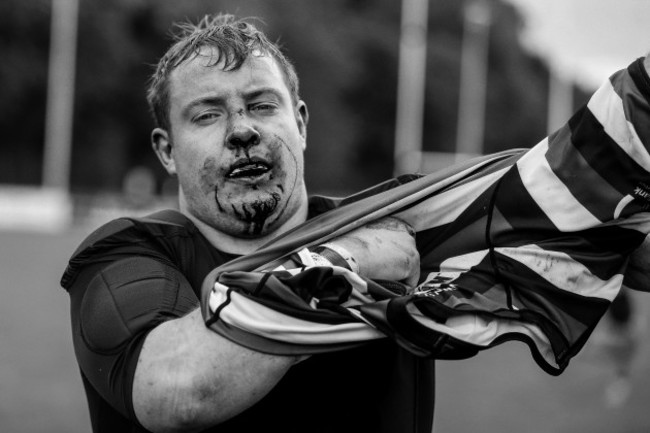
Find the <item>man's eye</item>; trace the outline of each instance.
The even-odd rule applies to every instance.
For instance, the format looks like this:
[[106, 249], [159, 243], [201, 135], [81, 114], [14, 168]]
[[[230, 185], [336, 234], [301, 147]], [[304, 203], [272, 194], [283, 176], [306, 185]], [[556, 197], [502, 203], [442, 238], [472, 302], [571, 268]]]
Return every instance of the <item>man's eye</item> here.
[[203, 122], [207, 122], [215, 119], [220, 116], [219, 115], [218, 113], [214, 112], [207, 112], [199, 114], [193, 118], [194, 122], [199, 122], [197, 123]]
[[252, 106], [251, 109], [253, 111], [267, 112], [275, 110], [278, 107], [274, 104], [268, 103], [259, 103]]

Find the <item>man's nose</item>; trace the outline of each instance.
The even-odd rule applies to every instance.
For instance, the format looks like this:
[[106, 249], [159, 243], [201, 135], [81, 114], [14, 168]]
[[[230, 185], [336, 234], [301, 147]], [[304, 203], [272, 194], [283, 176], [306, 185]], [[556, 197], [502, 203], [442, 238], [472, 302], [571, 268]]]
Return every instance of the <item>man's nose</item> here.
[[247, 148], [259, 144], [260, 140], [260, 135], [259, 133], [245, 116], [240, 113], [236, 113], [231, 120], [230, 130], [226, 138], [226, 142], [228, 146], [234, 149], [237, 148]]

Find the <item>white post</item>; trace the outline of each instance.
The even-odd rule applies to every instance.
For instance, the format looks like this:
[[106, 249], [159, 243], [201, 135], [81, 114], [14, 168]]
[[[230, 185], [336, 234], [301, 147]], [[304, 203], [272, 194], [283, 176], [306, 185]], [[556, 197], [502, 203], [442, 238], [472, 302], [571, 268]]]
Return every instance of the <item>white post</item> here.
[[402, 0], [402, 6], [401, 29], [399, 59], [397, 106], [394, 159], [394, 175], [418, 171], [420, 167], [422, 140], [424, 102], [425, 98], [426, 64], [428, 14], [428, 0]]
[[547, 133], [550, 135], [568, 121], [573, 112], [573, 88], [571, 82], [566, 75], [561, 73], [559, 68], [555, 62], [549, 61], [549, 88], [548, 101], [547, 124]]
[[44, 153], [43, 162], [43, 186], [47, 188], [58, 189], [67, 194], [69, 187], [70, 166], [72, 135], [77, 30], [78, 0], [52, 0], [51, 39], [50, 44], [47, 97]]
[[457, 159], [483, 153], [484, 126], [485, 120], [485, 106], [487, 83], [487, 61], [489, 42], [489, 29], [491, 22], [491, 13], [489, 4], [484, 0], [469, 0], [464, 6], [464, 26], [462, 43], [459, 100], [459, 109], [457, 129], [456, 146]]

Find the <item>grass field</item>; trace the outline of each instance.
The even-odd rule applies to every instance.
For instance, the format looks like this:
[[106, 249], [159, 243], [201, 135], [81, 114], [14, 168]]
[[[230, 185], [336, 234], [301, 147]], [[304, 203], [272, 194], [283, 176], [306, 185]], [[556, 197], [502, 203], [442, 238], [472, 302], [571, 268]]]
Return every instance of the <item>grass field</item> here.
[[[644, 338], [635, 361], [634, 376], [635, 385], [627, 404], [613, 409], [603, 403], [603, 393], [612, 376], [611, 368], [591, 345], [587, 346], [562, 376], [556, 378], [543, 373], [533, 362], [526, 347], [522, 344], [510, 343], [466, 361], [439, 362], [435, 433], [491, 433], [512, 432], [535, 433], [650, 433], [650, 342]], [[69, 255], [85, 234], [83, 228], [58, 235], [6, 232], [0, 232], [0, 269], [3, 300], [0, 304], [0, 433], [73, 433], [90, 431], [83, 392], [72, 350], [69, 326], [67, 294], [57, 284]], [[650, 313], [650, 294], [637, 296], [639, 310]], [[644, 337], [650, 335], [650, 321], [646, 321]]]

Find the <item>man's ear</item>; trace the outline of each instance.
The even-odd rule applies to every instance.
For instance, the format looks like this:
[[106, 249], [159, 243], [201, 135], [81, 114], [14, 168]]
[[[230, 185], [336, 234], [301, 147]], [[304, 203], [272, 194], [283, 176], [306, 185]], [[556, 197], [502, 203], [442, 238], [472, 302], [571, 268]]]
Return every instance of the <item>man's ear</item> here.
[[307, 126], [309, 119], [309, 115], [306, 103], [304, 101], [300, 100], [296, 106], [296, 116], [300, 135], [302, 136], [303, 140], [303, 151], [306, 147], [307, 130]]
[[176, 173], [175, 161], [173, 157], [173, 148], [171, 140], [167, 131], [161, 128], [155, 128], [152, 132], [151, 137], [153, 149], [167, 172], [171, 175], [175, 175]]

